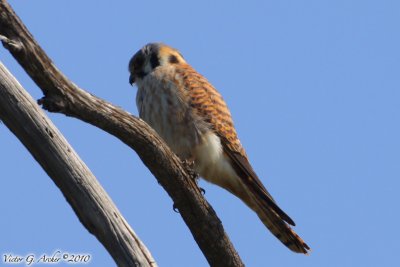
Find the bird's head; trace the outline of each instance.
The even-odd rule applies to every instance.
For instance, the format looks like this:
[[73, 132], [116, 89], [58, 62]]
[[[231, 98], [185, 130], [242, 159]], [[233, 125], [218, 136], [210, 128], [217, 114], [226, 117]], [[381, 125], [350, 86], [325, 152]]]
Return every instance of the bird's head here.
[[150, 73], [155, 69], [160, 66], [165, 66], [171, 64], [176, 64], [185, 63], [183, 56], [179, 52], [179, 51], [171, 47], [161, 43], [149, 43], [142, 48], [134, 54], [129, 63], [129, 71], [130, 73], [129, 82], [132, 86], [138, 79], [143, 79], [146, 75]]

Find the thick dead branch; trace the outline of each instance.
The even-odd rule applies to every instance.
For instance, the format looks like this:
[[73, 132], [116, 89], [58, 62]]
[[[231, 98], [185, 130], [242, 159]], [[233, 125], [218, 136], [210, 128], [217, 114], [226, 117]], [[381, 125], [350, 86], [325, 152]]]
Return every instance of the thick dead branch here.
[[193, 178], [192, 172], [189, 167], [182, 163], [179, 159], [162, 140], [151, 127], [141, 120], [101, 99], [90, 94], [79, 88], [65, 77], [54, 65], [7, 3], [0, 0], [0, 33], [3, 37], [3, 44], [42, 90], [45, 95], [40, 101], [44, 108], [52, 112], [57, 112], [80, 119], [104, 130], [115, 136], [136, 151], [143, 162], [147, 166], [170, 196], [203, 253], [211, 266], [244, 266], [230, 241], [213, 209], [203, 197]]
[[32, 98], [0, 62], [0, 118], [25, 146], [61, 190], [82, 223], [90, 232], [96, 236], [113, 257], [118, 266], [157, 266], [150, 253], [133, 231], [95, 177], [43, 111]]

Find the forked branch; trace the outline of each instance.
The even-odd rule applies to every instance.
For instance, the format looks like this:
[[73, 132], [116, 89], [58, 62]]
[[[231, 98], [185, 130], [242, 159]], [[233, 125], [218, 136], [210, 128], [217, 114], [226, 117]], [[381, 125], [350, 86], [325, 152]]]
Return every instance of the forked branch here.
[[43, 111], [0, 62], [0, 118], [4, 123], [24, 145], [60, 189], [82, 223], [106, 248], [119, 266], [132, 266], [155, 267], [156, 263], [147, 249], [133, 231], [95, 177]]
[[189, 167], [182, 163], [179, 159], [162, 140], [153, 129], [140, 119], [113, 105], [79, 88], [64, 76], [55, 66], [47, 55], [39, 46], [21, 21], [5, 1], [0, 0], [0, 34], [4, 36], [2, 40], [4, 45], [40, 88], [43, 92], [44, 96], [40, 101], [44, 108], [52, 112], [58, 112], [81, 120], [91, 124], [115, 136], [130, 147], [135, 150], [143, 162], [150, 170], [172, 199], [200, 248], [211, 266], [244, 266], [241, 260], [225, 232], [221, 223], [212, 208], [202, 195], [193, 178], [192, 172]]

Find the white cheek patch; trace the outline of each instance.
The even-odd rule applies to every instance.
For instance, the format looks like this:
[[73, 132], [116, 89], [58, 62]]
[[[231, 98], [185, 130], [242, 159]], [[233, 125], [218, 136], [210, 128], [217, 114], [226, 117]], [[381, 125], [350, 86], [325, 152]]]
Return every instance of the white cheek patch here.
[[169, 62], [168, 61], [168, 57], [163, 57], [163, 56], [159, 58], [160, 67], [161, 66], [167, 66]]
[[144, 72], [144, 73], [148, 74], [153, 70], [150, 62], [147, 60], [143, 68]]

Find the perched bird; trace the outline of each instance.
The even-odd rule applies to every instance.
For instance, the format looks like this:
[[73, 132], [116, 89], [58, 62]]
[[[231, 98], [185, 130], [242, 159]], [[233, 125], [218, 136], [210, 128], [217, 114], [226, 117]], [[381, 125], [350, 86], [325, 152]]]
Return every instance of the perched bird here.
[[263, 185], [251, 166], [244, 149], [239, 140], [229, 110], [222, 97], [218, 92], [206, 79], [187, 63], [179, 51], [169, 46], [159, 43], [151, 43], [146, 45], [135, 54], [129, 62], [130, 84], [136, 83], [138, 89], [136, 99], [140, 117], [150, 125], [160, 135], [173, 151], [183, 160], [193, 161], [195, 171], [206, 180], [224, 188], [239, 198], [256, 213], [267, 228], [284, 244], [294, 252], [307, 254], [309, 247], [290, 227], [295, 225], [294, 221], [283, 211], [279, 207]]

